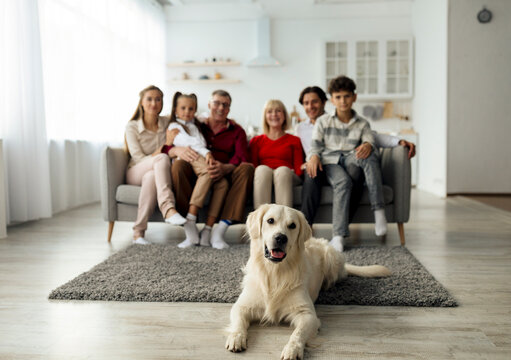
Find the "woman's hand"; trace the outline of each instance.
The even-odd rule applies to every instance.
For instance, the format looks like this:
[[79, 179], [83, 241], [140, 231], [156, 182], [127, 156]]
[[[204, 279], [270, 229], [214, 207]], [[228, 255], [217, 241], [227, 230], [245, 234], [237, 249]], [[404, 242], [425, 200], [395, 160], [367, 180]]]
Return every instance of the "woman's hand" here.
[[323, 170], [322, 165], [320, 161], [319, 156], [315, 155], [314, 154], [306, 164], [306, 171], [308, 175], [312, 178], [316, 178], [318, 170], [318, 167], [321, 172]]
[[359, 159], [366, 159], [371, 154], [372, 150], [372, 146], [370, 143], [366, 142], [362, 144], [355, 149], [356, 153], [356, 158]]
[[169, 156], [174, 157], [178, 157], [181, 159], [190, 163], [198, 159], [199, 158], [199, 154], [190, 147], [173, 147], [169, 152]]
[[173, 146], [173, 142], [176, 136], [179, 134], [180, 130], [176, 128], [177, 129], [167, 130], [166, 133], [166, 140], [165, 145], [171, 146], [172, 144]]

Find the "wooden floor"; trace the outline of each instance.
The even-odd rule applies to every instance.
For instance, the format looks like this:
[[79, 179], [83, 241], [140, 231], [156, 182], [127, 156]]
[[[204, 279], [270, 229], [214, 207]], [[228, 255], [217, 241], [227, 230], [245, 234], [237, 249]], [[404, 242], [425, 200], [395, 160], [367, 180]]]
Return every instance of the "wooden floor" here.
[[511, 211], [511, 195], [508, 194], [504, 195], [496, 195], [486, 194], [484, 195], [478, 194], [476, 195], [466, 195], [469, 199], [475, 200], [500, 209], [508, 211]]
[[[100, 262], [115, 252], [130, 245], [132, 223], [116, 223], [111, 246], [106, 241], [107, 224], [101, 220], [99, 204], [94, 204], [60, 214], [51, 219], [28, 223], [8, 229], [9, 238], [0, 240], [0, 359], [277, 359], [291, 332], [290, 328], [283, 326], [270, 328], [255, 326], [249, 331], [248, 351], [240, 354], [232, 354], [224, 350], [224, 328], [228, 321], [230, 304], [184, 303], [138, 303], [75, 301], [48, 301], [47, 297], [50, 291]], [[511, 213], [462, 197], [443, 199], [413, 190], [411, 220], [405, 227], [408, 248], [443, 285], [457, 298], [461, 306], [456, 308], [370, 307], [352, 306], [318, 306], [317, 311], [322, 323], [321, 331], [306, 352], [307, 359], [511, 359]], [[183, 234], [180, 229], [177, 238], [170, 239], [170, 225], [151, 224], [146, 238], [175, 245]], [[352, 226], [354, 242], [377, 245], [370, 226]], [[392, 223], [386, 246], [399, 245], [397, 227]], [[229, 235], [231, 242], [242, 231], [240, 226], [230, 229]], [[328, 236], [324, 228], [318, 230]]]

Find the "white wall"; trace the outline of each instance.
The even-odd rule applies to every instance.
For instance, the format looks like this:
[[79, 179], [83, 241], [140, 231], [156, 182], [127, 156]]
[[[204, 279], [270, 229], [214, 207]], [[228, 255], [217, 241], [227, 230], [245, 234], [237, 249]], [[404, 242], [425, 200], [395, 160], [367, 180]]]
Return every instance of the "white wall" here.
[[[204, 73], [213, 73], [216, 69], [226, 77], [240, 78], [241, 83], [222, 85], [234, 97], [230, 115], [243, 125], [253, 124], [259, 127], [261, 120], [262, 108], [266, 100], [273, 98], [280, 98], [291, 111], [294, 104], [303, 116], [304, 112], [298, 102], [299, 93], [307, 85], [318, 85], [323, 87], [322, 45], [324, 40], [357, 36], [376, 36], [380, 34], [412, 34], [411, 1], [395, 1], [387, 3], [365, 4], [350, 4], [335, 6], [313, 6], [310, 0], [297, 0], [293, 1], [263, 1], [263, 6], [252, 4], [223, 7], [219, 5], [214, 7], [202, 6], [166, 7], [168, 25], [167, 56], [169, 62], [188, 60], [202, 61], [213, 56], [241, 61], [242, 67], [212, 69], [208, 68], [199, 69]], [[266, 14], [271, 17], [272, 55], [281, 62], [284, 66], [269, 68], [250, 68], [243, 65], [256, 55], [256, 17]], [[205, 110], [210, 93], [220, 86], [199, 84], [173, 85], [167, 84], [166, 93], [170, 95], [177, 90], [198, 94], [200, 110]], [[184, 71], [197, 75], [197, 70], [168, 68], [168, 78], [172, 78]], [[166, 112], [170, 111], [170, 96], [166, 96]]]
[[[168, 27], [167, 40], [167, 58], [169, 62], [188, 60], [201, 61], [212, 56], [228, 58], [246, 63], [256, 55], [256, 18], [268, 14], [272, 20], [272, 55], [284, 65], [276, 68], [249, 68], [243, 65], [235, 68], [200, 69], [195, 71], [211, 74], [217, 70], [227, 77], [239, 78], [241, 83], [222, 86], [233, 95], [231, 116], [245, 126], [249, 124], [260, 125], [262, 106], [269, 98], [280, 98], [291, 111], [293, 104], [303, 114], [297, 100], [300, 90], [307, 85], [323, 85], [322, 42], [328, 39], [373, 36], [380, 34], [413, 34], [415, 41], [415, 83], [411, 124], [418, 131], [418, 188], [442, 196], [452, 193], [511, 193], [511, 163], [509, 137], [511, 130], [511, 103], [508, 99], [511, 92], [511, 21], [511, 0], [425, 0], [351, 3], [333, 6], [313, 6], [311, 0], [260, 0], [256, 3], [233, 5], [166, 7]], [[198, 93], [200, 110], [204, 111], [210, 94], [218, 85], [166, 85], [166, 112], [170, 111], [169, 98], [176, 90]], [[476, 21], [476, 14], [485, 5], [494, 12], [494, 20], [484, 26]], [[186, 69], [168, 68], [168, 78], [177, 76]]]
[[6, 166], [4, 162], [3, 149], [3, 141], [4, 140], [0, 139], [0, 239], [7, 237], [6, 223], [7, 225], [7, 196], [5, 184], [6, 175], [4, 171], [5, 171]]
[[447, 0], [417, 0], [414, 2], [412, 19], [415, 38], [415, 94], [413, 102], [414, 124], [419, 135], [417, 151], [418, 155], [418, 188], [442, 196], [446, 196], [447, 172], [446, 168], [447, 148], [447, 14]]
[[[511, 100], [511, 0], [449, 0], [449, 23], [448, 110], [447, 193], [511, 193]], [[475, 17], [484, 5], [493, 12], [493, 20], [487, 24], [480, 24]]]

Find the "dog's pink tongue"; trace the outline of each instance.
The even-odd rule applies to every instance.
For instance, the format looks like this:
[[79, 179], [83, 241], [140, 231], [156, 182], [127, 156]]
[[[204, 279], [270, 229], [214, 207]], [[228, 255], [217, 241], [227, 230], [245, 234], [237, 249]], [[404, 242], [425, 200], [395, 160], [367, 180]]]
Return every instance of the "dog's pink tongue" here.
[[280, 258], [279, 259], [284, 257], [285, 255], [286, 254], [282, 251], [278, 250], [273, 250], [271, 251], [272, 257], [276, 258]]

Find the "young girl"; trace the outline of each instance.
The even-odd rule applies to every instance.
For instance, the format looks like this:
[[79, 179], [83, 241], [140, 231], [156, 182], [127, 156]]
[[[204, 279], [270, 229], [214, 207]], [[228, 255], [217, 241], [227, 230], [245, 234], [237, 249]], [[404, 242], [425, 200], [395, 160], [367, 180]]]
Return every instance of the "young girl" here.
[[[193, 170], [197, 176], [197, 180], [191, 196], [188, 213], [186, 217], [187, 221], [184, 226], [186, 239], [178, 245], [181, 249], [194, 245], [210, 246], [210, 237], [211, 229], [220, 213], [224, 199], [228, 190], [228, 181], [224, 178], [215, 182], [210, 178], [207, 167], [215, 161], [211, 153], [207, 148], [206, 142], [200, 130], [199, 125], [195, 117], [197, 106], [197, 98], [195, 94], [188, 95], [176, 92], [173, 99], [172, 108], [168, 130], [179, 130], [173, 141], [173, 146], [189, 146], [201, 156], [191, 163]], [[196, 224], [197, 214], [202, 207], [207, 194], [211, 187], [213, 187], [213, 192], [210, 201], [206, 225], [201, 233], [199, 239], [199, 233]]]

